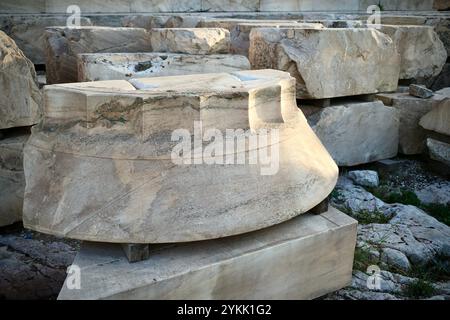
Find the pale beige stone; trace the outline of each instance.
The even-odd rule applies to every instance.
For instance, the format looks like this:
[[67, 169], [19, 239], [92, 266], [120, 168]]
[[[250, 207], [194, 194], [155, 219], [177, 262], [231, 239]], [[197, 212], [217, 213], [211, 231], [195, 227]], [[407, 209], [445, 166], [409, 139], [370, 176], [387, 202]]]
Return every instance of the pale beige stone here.
[[394, 107], [398, 111], [399, 123], [399, 152], [407, 155], [420, 154], [425, 150], [426, 132], [419, 124], [420, 119], [432, 109], [433, 99], [423, 99], [412, 96], [407, 93], [392, 93], [390, 94], [378, 94], [376, 97], [387, 105]]
[[320, 215], [303, 215], [281, 224], [266, 229], [229, 238], [170, 246], [152, 247], [149, 260], [130, 264], [125, 257], [119, 245], [96, 244], [84, 243], [73, 263], [81, 268], [81, 290], [69, 290], [69, 278], [64, 285], [58, 297], [59, 300], [96, 299], [313, 299], [348, 285], [351, 281], [353, 257], [356, 240], [356, 221], [331, 207], [329, 211]]
[[230, 49], [230, 35], [228, 30], [217, 28], [155, 28], [150, 31], [152, 50], [156, 52], [168, 52], [194, 54], [207, 54], [228, 53]]
[[[289, 74], [274, 70], [234, 72], [230, 74], [211, 74], [135, 79], [130, 83], [123, 80], [46, 86], [45, 93], [46, 102], [45, 121], [34, 131], [24, 151], [24, 163], [27, 180], [24, 208], [24, 225], [34, 230], [71, 238], [97, 241], [127, 243], [159, 243], [203, 240], [244, 233], [277, 224], [307, 211], [322, 201], [331, 191], [336, 183], [338, 171], [337, 167], [296, 106], [294, 80]], [[201, 160], [197, 165], [179, 164], [171, 159], [172, 149], [181, 142], [172, 140], [172, 131], [183, 128], [189, 130], [188, 135], [194, 134], [194, 121], [202, 120], [202, 130], [213, 129], [223, 133], [228, 129], [242, 129], [238, 136], [248, 129], [261, 138], [260, 128], [279, 129], [279, 142], [271, 140], [269, 146], [259, 146], [259, 154], [273, 147], [273, 161], [264, 164], [260, 161], [250, 165], [248, 159], [244, 164], [227, 165], [220, 162], [227, 156], [256, 160], [255, 145], [246, 144], [243, 149], [223, 151], [225, 155], [204, 153], [198, 145], [188, 146], [194, 162]], [[205, 147], [223, 148], [221, 140], [205, 142]]]
[[36, 74], [32, 62], [26, 58], [22, 51], [18, 48], [14, 41], [0, 30], [0, 125], [0, 129], [32, 125], [38, 122], [41, 115], [41, 107], [42, 97], [37, 84]]
[[77, 54], [106, 52], [110, 53], [119, 52], [151, 52], [150, 35], [145, 29], [137, 28], [88, 27], [71, 28], [63, 27], [52, 27], [46, 29], [46, 72], [48, 84], [76, 82], [78, 78], [77, 73]]
[[438, 75], [441, 71], [447, 59], [447, 52], [442, 42], [431, 26], [416, 26], [394, 25], [382, 25], [380, 31], [390, 36], [394, 41], [401, 58], [400, 79], [426, 79]]
[[322, 23], [300, 23], [296, 21], [282, 20], [258, 20], [258, 21], [247, 19], [234, 19], [230, 18], [226, 19], [206, 19], [197, 24], [201, 27], [219, 27], [224, 28], [230, 31], [231, 43], [230, 52], [233, 53], [248, 56], [249, 52], [250, 38], [249, 40], [250, 33], [253, 28], [265, 28], [269, 27], [284, 28], [301, 28], [305, 29], [310, 28], [323, 28]]
[[313, 129], [338, 165], [347, 166], [352, 166], [366, 163], [393, 157], [397, 155], [399, 136], [399, 122], [397, 113], [395, 109], [390, 107], [385, 106], [379, 101], [374, 102], [356, 103], [350, 103], [339, 105], [335, 105], [325, 108], [321, 111], [310, 116], [308, 120]]
[[441, 100], [435, 101], [431, 110], [431, 111], [426, 114], [421, 118], [419, 123], [423, 128], [443, 134], [450, 136], [450, 96], [449, 96]]
[[95, 54], [82, 54], [78, 55], [78, 81], [118, 80], [134, 78], [167, 76], [193, 74], [229, 72], [250, 69], [250, 63], [246, 57], [237, 55], [198, 55], [166, 53], [99, 53]]
[[381, 91], [395, 91], [397, 87], [399, 68], [399, 56], [396, 52], [393, 41], [387, 36], [373, 29], [307, 29], [285, 28], [261, 28], [251, 30], [249, 58], [253, 69], [271, 68], [289, 72], [297, 80], [297, 98], [308, 99], [317, 99], [375, 93]]
[[8, 135], [6, 138], [0, 139], [0, 222], [0, 226], [5, 226], [21, 220], [22, 218], [22, 210], [25, 185], [25, 181], [23, 169], [23, 151], [24, 145], [29, 136], [28, 134], [18, 134]]

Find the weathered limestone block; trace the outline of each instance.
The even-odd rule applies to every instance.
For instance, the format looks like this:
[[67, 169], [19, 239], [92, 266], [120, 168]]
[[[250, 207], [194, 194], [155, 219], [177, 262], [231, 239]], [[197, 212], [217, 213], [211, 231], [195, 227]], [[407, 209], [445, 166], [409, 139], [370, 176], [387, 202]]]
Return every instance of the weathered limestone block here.
[[422, 153], [425, 149], [426, 132], [419, 124], [420, 119], [432, 109], [433, 99], [423, 99], [412, 96], [407, 93], [394, 93], [390, 94], [379, 94], [375, 97], [387, 105], [391, 106], [397, 109], [400, 122], [399, 133], [399, 152], [408, 155], [418, 154]]
[[380, 31], [390, 36], [394, 41], [401, 58], [400, 79], [427, 79], [438, 75], [441, 71], [447, 59], [447, 55], [445, 47], [432, 27], [428, 26], [416, 26], [394, 25], [382, 25]]
[[250, 33], [253, 28], [268, 28], [272, 27], [281, 28], [301, 28], [305, 29], [310, 28], [324, 28], [321, 23], [300, 23], [296, 21], [282, 20], [261, 20], [233, 19], [207, 19], [197, 24], [201, 27], [219, 27], [224, 28], [230, 31], [231, 43], [230, 52], [233, 53], [248, 56], [250, 43]]
[[377, 102], [357, 103], [352, 103], [332, 106], [325, 108], [320, 112], [314, 114], [308, 118], [308, 120], [314, 131], [330, 153], [338, 165], [345, 166], [352, 166], [356, 165], [394, 157], [397, 153], [399, 137], [398, 131], [399, 127], [399, 123], [397, 113], [394, 108], [384, 106], [382, 102], [376, 101]]
[[306, 99], [316, 99], [355, 95], [375, 93], [381, 91], [395, 91], [397, 87], [400, 61], [393, 42], [389, 37], [373, 29], [324, 29], [262, 28], [252, 30], [250, 36], [250, 44], [249, 59], [253, 69], [271, 68], [289, 72], [297, 81], [297, 98]]
[[22, 218], [22, 210], [25, 185], [25, 181], [23, 169], [23, 151], [24, 145], [29, 136], [28, 134], [14, 134], [0, 140], [0, 222], [0, 226], [8, 225], [21, 220]]
[[429, 138], [428, 140], [427, 138], [427, 145], [429, 153], [431, 159], [441, 162], [450, 167], [450, 144]]
[[178, 75], [229, 72], [250, 69], [250, 63], [246, 57], [237, 55], [198, 55], [165, 53], [99, 53], [95, 54], [82, 54], [78, 55], [78, 81], [119, 80], [124, 79], [148, 77], [171, 76]]
[[[0, 30], [4, 30], [16, 43], [18, 47], [22, 50], [26, 57], [31, 60], [35, 64], [45, 64], [45, 29], [50, 26], [62, 26], [67, 24], [67, 16], [65, 15], [54, 16], [38, 15], [27, 15], [25, 16], [12, 16], [0, 17]], [[80, 21], [81, 25], [86, 26], [92, 25], [92, 21], [88, 18], [84, 17], [80, 17]]]
[[[209, 74], [108, 81], [62, 84], [45, 87], [45, 117], [40, 127], [35, 129], [24, 151], [24, 166], [27, 180], [24, 207], [24, 226], [43, 232], [77, 239], [124, 243], [159, 243], [193, 241], [235, 235], [271, 226], [308, 211], [328, 196], [337, 181], [338, 168], [296, 106], [294, 79], [286, 73], [273, 70], [260, 70], [217, 74]], [[245, 144], [234, 145], [235, 136]], [[272, 129], [268, 138], [263, 134], [266, 129]], [[257, 150], [254, 142], [257, 137], [259, 142]], [[191, 137], [197, 137], [192, 146]]]
[[161, 249], [147, 260], [130, 264], [123, 254], [119, 245], [84, 243], [73, 263], [81, 267], [81, 290], [69, 290], [68, 281], [63, 285], [58, 300], [95, 299], [312, 299], [346, 286], [351, 282], [352, 264], [356, 238], [356, 221], [330, 206], [329, 211], [320, 215], [306, 214], [266, 229], [230, 238], [181, 244]]
[[186, 54], [206, 54], [229, 53], [230, 47], [230, 35], [228, 30], [217, 28], [155, 28], [150, 31], [152, 51], [159, 52], [188, 53]]
[[29, 126], [37, 123], [41, 114], [41, 107], [42, 97], [37, 84], [36, 75], [33, 64], [29, 61], [11, 38], [0, 30], [0, 125], [0, 129], [24, 126]]
[[421, 118], [419, 123], [423, 128], [443, 134], [450, 136], [450, 97], [447, 97], [442, 100], [434, 102], [431, 111], [426, 114]]
[[149, 34], [145, 29], [137, 28], [88, 27], [73, 28], [61, 27], [52, 27], [46, 29], [46, 67], [47, 83], [50, 84], [70, 82], [76, 82], [78, 78], [77, 73], [77, 54], [86, 53], [97, 53], [106, 52], [110, 53], [119, 52], [147, 52], [151, 51], [150, 39]]

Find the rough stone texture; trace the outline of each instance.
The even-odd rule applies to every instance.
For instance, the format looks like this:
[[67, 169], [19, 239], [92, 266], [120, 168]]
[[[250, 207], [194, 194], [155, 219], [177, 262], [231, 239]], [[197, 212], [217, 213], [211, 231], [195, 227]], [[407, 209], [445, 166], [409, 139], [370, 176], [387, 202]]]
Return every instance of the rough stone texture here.
[[186, 54], [208, 54], [229, 53], [230, 49], [230, 35], [228, 30], [220, 28], [155, 28], [150, 31], [152, 51], [159, 52], [188, 53]]
[[[24, 166], [27, 181], [24, 208], [24, 225], [34, 230], [77, 239], [125, 243], [158, 243], [190, 241], [222, 237], [252, 231], [282, 222], [309, 210], [326, 198], [333, 188], [337, 178], [337, 167], [296, 106], [294, 80], [289, 74], [273, 70], [237, 71], [231, 74], [213, 74], [133, 79], [133, 86], [125, 80], [45, 86], [46, 101], [45, 120], [40, 128], [35, 129], [24, 151]], [[203, 130], [250, 129], [255, 133], [264, 128], [279, 128], [279, 143], [272, 141], [279, 151], [279, 159], [273, 158], [273, 169], [259, 161], [254, 165], [221, 165], [222, 157], [205, 155], [203, 160], [212, 164], [181, 165], [171, 160], [171, 152], [180, 142], [170, 138], [174, 129], [186, 128], [188, 137], [192, 136], [194, 121], [203, 120]], [[257, 161], [253, 147], [249, 145], [237, 152], [238, 156], [248, 156]], [[188, 148], [196, 162], [201, 159], [200, 147]], [[222, 141], [215, 141], [205, 145], [223, 149]], [[264, 145], [259, 150], [269, 151]], [[237, 154], [229, 149], [226, 154]]]
[[379, 184], [379, 180], [377, 172], [372, 170], [353, 170], [355, 171], [350, 171], [348, 174], [349, 178], [355, 182], [358, 185], [365, 187], [377, 187]]
[[412, 83], [409, 87], [409, 94], [413, 96], [425, 99], [428, 98], [432, 97], [434, 93], [433, 92], [432, 90], [428, 89], [424, 86], [413, 84]]
[[[45, 64], [45, 29], [49, 26], [62, 26], [67, 24], [67, 16], [56, 16], [34, 15], [32, 16], [12, 16], [0, 17], [0, 30], [4, 30], [16, 43], [18, 47], [22, 50], [26, 57], [31, 60], [35, 64]], [[92, 25], [90, 18], [81, 17], [80, 19], [81, 25], [86, 26]]]
[[427, 139], [427, 141], [426, 141], [429, 153], [431, 159], [439, 161], [447, 165], [448, 166], [450, 166], [450, 144], [449, 144], [439, 141], [432, 139]]
[[250, 43], [249, 59], [253, 69], [270, 68], [289, 72], [297, 81], [297, 98], [308, 99], [317, 99], [375, 93], [381, 91], [395, 91], [397, 87], [399, 67], [399, 57], [395, 50], [395, 45], [389, 37], [373, 29], [314, 29], [263, 28], [251, 30]]
[[431, 111], [426, 114], [421, 118], [419, 123], [423, 128], [450, 136], [450, 96], [441, 100], [435, 101], [431, 110]]
[[46, 67], [47, 83], [50, 84], [70, 82], [76, 82], [78, 78], [77, 73], [77, 54], [84, 53], [97, 53], [106, 52], [110, 53], [119, 52], [145, 52], [151, 51], [150, 38], [148, 33], [145, 29], [137, 28], [85, 27], [76, 28], [58, 27], [52, 27], [46, 29]]
[[349, 166], [371, 162], [392, 157], [397, 154], [398, 142], [399, 137], [398, 133], [399, 123], [397, 113], [394, 108], [384, 106], [382, 102], [378, 102], [356, 103], [352, 103], [327, 107], [322, 111], [310, 116], [308, 120], [314, 131], [330, 153], [338, 165]]
[[445, 47], [432, 27], [426, 26], [421, 26], [383, 25], [380, 30], [390, 36], [394, 41], [400, 56], [401, 61], [400, 74], [400, 79], [427, 79], [438, 75], [441, 71], [447, 59], [447, 55]]
[[431, 111], [433, 103], [433, 99], [423, 99], [411, 96], [407, 93], [395, 93], [391, 94], [380, 94], [375, 97], [379, 99], [385, 104], [389, 105], [397, 109], [400, 122], [399, 133], [399, 152], [408, 155], [418, 154], [422, 153], [425, 149], [426, 132], [419, 124], [420, 119], [426, 114]]
[[37, 123], [41, 115], [41, 109], [42, 97], [37, 84], [36, 75], [33, 64], [25, 56], [12, 39], [7, 36], [4, 32], [0, 31], [0, 92], [1, 96], [0, 101], [0, 129], [23, 126], [29, 126]]
[[105, 54], [80, 54], [78, 57], [78, 79], [80, 82], [87, 81], [110, 80], [117, 80], [135, 78], [195, 74], [229, 72], [250, 69], [250, 64], [247, 58], [237, 55], [197, 55], [183, 54], [161, 53], [109, 53]]
[[0, 237], [0, 299], [38, 299], [47, 300], [56, 298], [64, 282], [66, 275], [66, 269], [72, 262], [76, 254], [78, 247], [75, 243], [63, 242], [62, 240], [48, 237], [27, 231], [20, 232], [1, 232]]
[[266, 229], [229, 238], [182, 244], [161, 249], [152, 255], [149, 260], [129, 264], [119, 247], [113, 245], [85, 244], [73, 262], [81, 267], [81, 290], [70, 290], [64, 285], [58, 298], [62, 300], [85, 299], [310, 299], [318, 297], [349, 284], [351, 279], [351, 273], [356, 233], [356, 221], [331, 207], [328, 212], [318, 215], [304, 215], [278, 225]]
[[0, 226], [8, 225], [21, 220], [22, 218], [23, 194], [24, 196], [25, 182], [23, 168], [23, 151], [24, 145], [30, 135], [24, 134], [13, 134], [0, 140], [0, 217]]
[[199, 22], [198, 26], [203, 28], [206, 27], [220, 27], [225, 28], [230, 31], [231, 43], [230, 52], [237, 54], [248, 56], [250, 44], [250, 33], [253, 28], [268, 28], [272, 27], [281, 28], [300, 28], [304, 29], [313, 28], [321, 29], [324, 26], [320, 23], [300, 23], [296, 21], [280, 20], [266, 20], [258, 21], [247, 19], [207, 19]]
[[450, 181], [446, 181], [444, 182], [437, 182], [433, 184], [414, 190], [421, 203], [428, 204], [441, 204], [446, 205], [446, 204], [450, 205]]

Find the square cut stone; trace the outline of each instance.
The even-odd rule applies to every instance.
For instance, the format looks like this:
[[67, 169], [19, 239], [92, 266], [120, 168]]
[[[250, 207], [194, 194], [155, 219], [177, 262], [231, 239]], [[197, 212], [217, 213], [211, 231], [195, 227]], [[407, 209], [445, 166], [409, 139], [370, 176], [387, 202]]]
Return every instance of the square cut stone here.
[[74, 262], [81, 270], [81, 290], [69, 290], [66, 282], [58, 296], [58, 300], [137, 299], [311, 299], [316, 298], [350, 284], [356, 236], [357, 222], [331, 206], [328, 211], [319, 215], [306, 214], [281, 224], [265, 229], [228, 238], [180, 244], [163, 248], [151, 254], [148, 260], [130, 264], [119, 246], [95, 243], [84, 243]]
[[173, 53], [98, 53], [94, 54], [82, 54], [78, 55], [78, 73], [79, 81], [91, 81], [114, 80], [136, 78], [156, 77], [195, 74], [229, 72], [250, 69], [250, 64], [247, 58], [243, 56], [235, 55], [216, 54], [212, 55], [197, 55]]

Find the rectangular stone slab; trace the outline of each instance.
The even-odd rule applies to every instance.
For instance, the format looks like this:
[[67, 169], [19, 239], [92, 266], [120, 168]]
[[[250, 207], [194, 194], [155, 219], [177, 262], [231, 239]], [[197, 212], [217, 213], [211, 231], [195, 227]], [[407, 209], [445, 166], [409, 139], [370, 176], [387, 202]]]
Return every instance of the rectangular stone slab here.
[[230, 34], [228, 30], [220, 28], [155, 28], [150, 31], [152, 51], [159, 52], [168, 52], [194, 54], [206, 54], [229, 53], [230, 45]]
[[69, 290], [66, 282], [59, 295], [59, 300], [86, 299], [312, 299], [348, 285], [351, 280], [357, 221], [330, 206], [330, 210], [320, 215], [306, 214], [272, 227], [258, 231], [237, 236], [208, 241], [185, 243], [170, 247], [166, 247], [151, 253], [149, 260], [129, 264], [119, 245], [109, 245], [97, 243], [85, 243], [73, 262], [81, 268], [81, 290]]
[[63, 27], [52, 27], [46, 29], [46, 42], [45, 46], [47, 84], [75, 82], [78, 80], [77, 71], [77, 54], [86, 53], [109, 52], [150, 52], [151, 48], [149, 34], [145, 29], [137, 28], [88, 27], [72, 28]]
[[297, 79], [297, 99], [319, 99], [366, 94], [396, 90], [400, 71], [400, 57], [397, 52], [393, 40], [386, 35], [371, 28], [348, 29], [344, 28], [320, 29], [286, 28], [254, 28], [250, 33], [250, 40], [249, 59], [253, 69], [275, 69], [288, 72]]
[[200, 55], [169, 53], [98, 53], [94, 54], [82, 54], [78, 55], [78, 81], [117, 80], [135, 78], [168, 76], [194, 74], [229, 72], [250, 69], [250, 63], [246, 57], [237, 55], [227, 55], [223, 54], [215, 55]]

